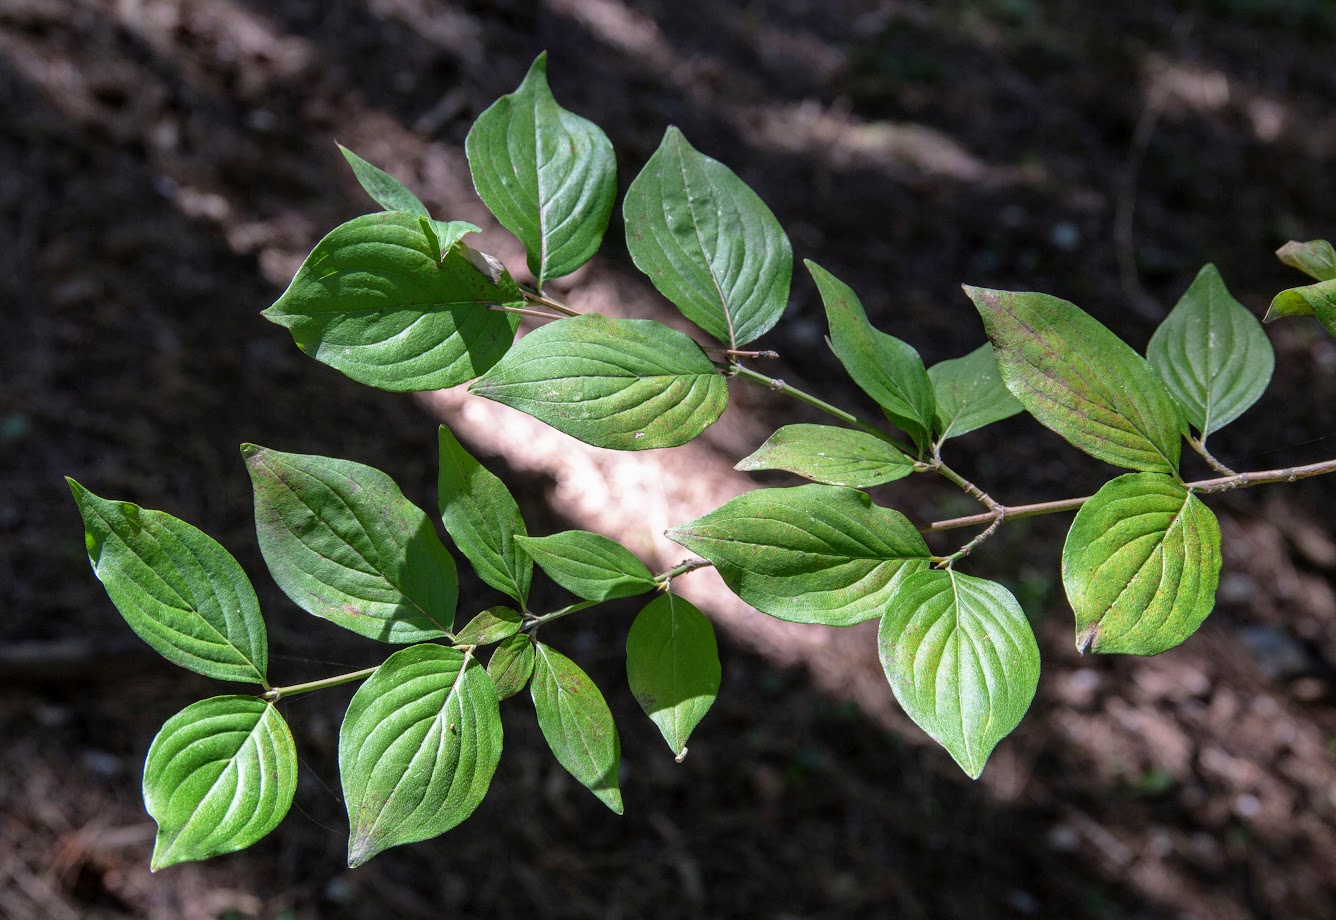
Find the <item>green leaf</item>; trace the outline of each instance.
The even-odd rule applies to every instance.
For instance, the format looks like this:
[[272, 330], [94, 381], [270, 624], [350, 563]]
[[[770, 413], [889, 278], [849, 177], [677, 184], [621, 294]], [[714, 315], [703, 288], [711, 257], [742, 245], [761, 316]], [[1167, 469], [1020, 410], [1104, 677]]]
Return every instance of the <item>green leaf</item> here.
[[1330, 280], [1285, 290], [1275, 296], [1264, 319], [1267, 323], [1288, 316], [1315, 315], [1330, 334], [1336, 335], [1336, 280]]
[[416, 216], [403, 212], [386, 212], [359, 216], [330, 232], [309, 255], [282, 296], [262, 315], [289, 330], [301, 350], [363, 384], [391, 391], [420, 391], [451, 387], [480, 375], [501, 359], [513, 341], [518, 315], [488, 308], [522, 301], [522, 291], [502, 268], [459, 244], [441, 257], [438, 239], [429, 239]]
[[202, 860], [248, 847], [269, 833], [286, 816], [296, 790], [298, 761], [291, 731], [273, 705], [254, 696], [218, 696], [191, 704], [165, 722], [150, 747], [144, 770], [143, 795], [146, 807], [158, 826], [151, 865], [153, 871], [182, 862]]
[[935, 394], [938, 443], [1002, 420], [1024, 411], [1024, 407], [1014, 398], [1003, 382], [991, 344], [986, 343], [964, 357], [939, 362], [927, 371]]
[[720, 417], [727, 403], [727, 383], [698, 345], [682, 333], [652, 321], [612, 319], [594, 314], [548, 323], [523, 337], [502, 362], [471, 386], [473, 393], [520, 410], [573, 437], [598, 447], [629, 450], [679, 446], [691, 440]]
[[515, 541], [515, 537], [525, 535], [526, 529], [519, 507], [505, 485], [465, 450], [448, 428], [442, 425], [438, 432], [439, 455], [438, 493], [440, 513], [447, 532], [484, 582], [524, 604], [527, 600], [531, 583], [533, 562]]
[[723, 164], [696, 151], [676, 127], [669, 127], [657, 151], [630, 185], [623, 204], [628, 248], [635, 264], [685, 316], [717, 340], [737, 349], [774, 327], [787, 305], [792, 273], [792, 252], [788, 239], [771, 211], [741, 179]]
[[658, 586], [647, 567], [627, 549], [609, 538], [582, 530], [572, 530], [540, 538], [518, 537], [518, 542], [533, 559], [557, 584], [585, 600], [602, 601], [641, 594]]
[[502, 97], [480, 115], [467, 136], [465, 147], [475, 187], [480, 197], [499, 222], [519, 238], [528, 252], [528, 266], [540, 290], [549, 279], [569, 274], [587, 262], [598, 249], [609, 222], [616, 191], [616, 160], [610, 140], [595, 124], [560, 107], [550, 91], [546, 77], [547, 55], [539, 54], [517, 91]]
[[1328, 240], [1315, 240], [1307, 242], [1290, 241], [1277, 250], [1276, 254], [1283, 263], [1299, 270], [1320, 282], [1336, 280], [1336, 251]]
[[568, 658], [545, 644], [540, 642], [535, 644], [535, 659], [531, 692], [540, 728], [558, 763], [616, 814], [623, 814], [623, 803], [619, 787], [620, 741], [612, 715], [602, 695], [587, 674]]
[[796, 424], [781, 427], [756, 451], [736, 464], [735, 469], [742, 471], [782, 469], [820, 483], [861, 488], [886, 483], [903, 478], [914, 471], [912, 460], [881, 439], [864, 431], [812, 424]]
[[1139, 470], [1177, 473], [1184, 428], [1177, 406], [1146, 360], [1104, 326], [1072, 303], [1045, 294], [1008, 292], [964, 286], [982, 318], [994, 347], [1003, 380], [1022, 405], [1040, 422], [1086, 453], [1114, 465]]
[[528, 635], [520, 634], [511, 636], [501, 642], [493, 653], [488, 665], [488, 672], [494, 683], [499, 699], [506, 699], [520, 692], [528, 682], [533, 672], [535, 655], [532, 641]]
[[667, 531], [666, 536], [712, 562], [730, 589], [746, 602], [772, 617], [797, 622], [845, 626], [880, 616], [902, 581], [911, 573], [927, 567], [931, 553], [914, 526], [899, 512], [873, 505], [867, 494], [855, 490], [821, 485], [763, 489], [741, 495], [703, 517]]
[[1195, 632], [1212, 609], [1221, 565], [1220, 527], [1213, 513], [1178, 481], [1158, 473], [1125, 474], [1107, 483], [1077, 512], [1063, 549], [1062, 574], [1066, 594], [1076, 616], [1076, 644], [1078, 651], [1154, 655], [1177, 645]]
[[456, 649], [428, 643], [403, 649], [390, 656], [352, 696], [339, 736], [339, 766], [350, 825], [348, 865], [355, 868], [389, 847], [429, 839], [450, 830], [471, 815], [485, 796], [501, 754], [503, 740], [497, 694], [488, 675], [472, 657]]
[[418, 197], [399, 181], [388, 173], [372, 164], [339, 143], [339, 149], [351, 167], [360, 185], [374, 201], [388, 211], [400, 211], [430, 219], [430, 214]]
[[932, 383], [916, 350], [906, 343], [872, 327], [860, 301], [850, 287], [809, 259], [806, 264], [817, 285], [825, 307], [830, 330], [830, 344], [843, 366], [859, 387], [879, 404], [891, 420], [908, 434], [921, 449], [928, 445], [935, 417], [935, 403]]
[[454, 642], [455, 646], [476, 645], [486, 645], [502, 641], [518, 632], [523, 622], [523, 617], [520, 612], [506, 606], [496, 606], [483, 611], [478, 614], [455, 635]]
[[668, 592], [649, 603], [635, 618], [627, 638], [627, 675], [630, 689], [643, 710], [655, 724], [679, 762], [686, 754], [688, 737], [714, 703], [721, 682], [721, 671], [714, 631], [709, 619], [686, 600]]
[[216, 679], [259, 683], [266, 687], [267, 643], [265, 626], [254, 589], [236, 560], [218, 543], [198, 529], [163, 512], [143, 509], [133, 504], [101, 499], [72, 479], [67, 480], [84, 521], [86, 547], [93, 570], [129, 626], [160, 655], [181, 666]]
[[262, 554], [278, 586], [303, 610], [364, 636], [386, 642], [409, 643], [447, 635], [452, 627], [458, 592], [455, 565], [424, 512], [408, 501], [389, 476], [368, 466], [346, 460], [280, 452], [247, 443], [241, 447], [254, 485], [256, 527]]
[[946, 569], [921, 571], [908, 577], [892, 599], [879, 629], [879, 656], [895, 696], [912, 720], [947, 750], [966, 773], [977, 780], [993, 748], [1019, 724], [1035, 695], [1040, 671], [1039, 650], [1032, 630], [1016, 599], [1001, 585]]
[[1203, 267], [1190, 287], [1153, 335], [1147, 349], [1148, 360], [1184, 413], [1189, 423], [1201, 433], [1202, 439], [1232, 421], [1253, 405], [1266, 389], [1274, 368], [1274, 352], [1257, 319], [1230, 295], [1216, 267], [1209, 264]]
[[[462, 238], [471, 233], [480, 233], [482, 229], [473, 224], [465, 221], [442, 221], [433, 219], [428, 222], [437, 239], [437, 244], [443, 260], [445, 254], [453, 250]], [[484, 266], [474, 265], [478, 270], [483, 271], [498, 283], [505, 277], [493, 266], [484, 262]], [[465, 247], [460, 247], [462, 255], [476, 263], [480, 254]]]

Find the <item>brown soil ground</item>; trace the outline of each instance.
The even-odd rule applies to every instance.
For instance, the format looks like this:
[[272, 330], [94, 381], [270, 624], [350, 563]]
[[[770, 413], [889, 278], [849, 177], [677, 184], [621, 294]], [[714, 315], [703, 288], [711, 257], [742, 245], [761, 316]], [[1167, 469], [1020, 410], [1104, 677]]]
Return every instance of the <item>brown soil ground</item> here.
[[[1022, 0], [713, 3], [708, 0], [330, 0], [6, 0], [0, 3], [0, 299], [9, 318], [0, 350], [0, 909], [4, 917], [858, 917], [1323, 918], [1336, 916], [1336, 544], [1329, 520], [1336, 489], [1323, 480], [1234, 494], [1216, 503], [1226, 539], [1218, 610], [1191, 642], [1155, 660], [1079, 658], [1055, 563], [1065, 521], [1047, 518], [1010, 525], [972, 561], [971, 571], [1007, 582], [1036, 620], [1046, 667], [1032, 713], [973, 784], [893, 708], [863, 629], [825, 646], [800, 629], [763, 642], [765, 617], [722, 616], [725, 687], [683, 765], [675, 764], [624, 688], [624, 614], [571, 619], [550, 637], [589, 669], [609, 697], [623, 735], [626, 817], [615, 818], [553, 764], [522, 696], [506, 706], [506, 752], [489, 799], [460, 829], [348, 871], [334, 751], [345, 690], [287, 704], [304, 765], [293, 813], [275, 833], [244, 854], [148, 874], [153, 827], [138, 798], [143, 756], [163, 719], [216, 689], [140, 647], [87, 570], [78, 518], [61, 477], [182, 516], [217, 536], [253, 575], [269, 617], [276, 679], [290, 682], [374, 663], [382, 651], [298, 612], [262, 573], [239, 442], [352, 458], [389, 471], [421, 506], [434, 507], [435, 419], [465, 409], [370, 391], [299, 355], [285, 332], [259, 318], [322, 232], [368, 207], [332, 143], [336, 138], [406, 179], [438, 214], [485, 224], [484, 246], [519, 269], [523, 259], [471, 196], [461, 144], [472, 119], [546, 48], [557, 98], [605, 127], [619, 152], [623, 190], [670, 123], [733, 168], [774, 208], [800, 256], [814, 258], [858, 289], [878, 325], [917, 344], [929, 362], [963, 354], [983, 339], [959, 282], [1048, 291], [1074, 300], [1140, 346], [1203, 262], [1217, 262], [1235, 295], [1255, 310], [1298, 278], [1269, 255], [1283, 240], [1336, 234], [1336, 72], [1330, 64], [1336, 12], [1322, 0], [1093, 3]], [[1273, 468], [1330, 457], [1336, 348], [1313, 323], [1271, 326], [1279, 358], [1272, 392], [1214, 447], [1235, 468]], [[1020, 418], [959, 441], [953, 464], [1015, 503], [1087, 493], [1110, 473]], [[784, 354], [775, 373], [868, 412], [826, 351], [816, 291], [799, 269], [789, 319], [762, 343]], [[599, 521], [598, 507], [577, 516], [531, 444], [492, 445], [537, 534]], [[662, 305], [629, 265], [616, 218], [603, 255], [559, 288], [574, 303], [612, 299], [625, 315], [662, 315]], [[760, 394], [742, 394], [709, 448], [724, 470], [778, 421], [806, 417]], [[877, 495], [921, 520], [970, 511], [959, 496], [914, 479]], [[475, 581], [464, 597], [491, 602]]]

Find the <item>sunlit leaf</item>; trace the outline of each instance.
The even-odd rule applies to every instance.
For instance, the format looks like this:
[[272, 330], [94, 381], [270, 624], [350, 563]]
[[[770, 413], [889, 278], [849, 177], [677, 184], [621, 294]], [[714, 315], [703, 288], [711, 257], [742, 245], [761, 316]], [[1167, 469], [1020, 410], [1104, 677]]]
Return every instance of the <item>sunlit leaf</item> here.
[[568, 658], [543, 643], [535, 643], [535, 657], [531, 692], [540, 729], [558, 762], [612, 811], [621, 815], [623, 806], [619, 785], [620, 741], [613, 718], [604, 698], [587, 674]]
[[1212, 609], [1221, 565], [1220, 529], [1214, 514], [1176, 479], [1155, 473], [1125, 474], [1105, 484], [1078, 512], [1069, 531], [1062, 558], [1063, 585], [1076, 616], [1076, 644], [1079, 651], [1152, 655], [1174, 647], [1195, 632]]
[[363, 384], [393, 391], [420, 391], [451, 387], [480, 375], [498, 361], [512, 345], [518, 316], [488, 307], [522, 302], [522, 291], [502, 268], [460, 244], [441, 256], [439, 234], [427, 235], [416, 215], [395, 211], [359, 216], [330, 232], [309, 255], [282, 296], [262, 315], [289, 330], [301, 350]]
[[403, 649], [390, 656], [358, 689], [351, 700], [340, 731], [339, 762], [343, 793], [350, 820], [349, 867], [359, 866], [386, 848], [432, 838], [455, 827], [473, 812], [485, 796], [501, 754], [502, 733], [497, 694], [485, 670], [464, 652], [431, 643]]
[[1040, 669], [1039, 651], [1032, 629], [1015, 598], [1002, 585], [949, 570], [931, 569], [908, 576], [891, 599], [878, 634], [881, 661], [896, 698], [915, 723], [946, 748], [965, 772], [977, 779], [996, 744], [1018, 725], [1035, 695]]
[[1216, 267], [1206, 265], [1152, 337], [1147, 350], [1148, 359], [1192, 425], [1204, 437], [1228, 424], [1254, 404], [1267, 388], [1274, 368], [1274, 352], [1257, 319], [1230, 295]]
[[254, 589], [236, 560], [218, 543], [198, 529], [163, 512], [143, 509], [131, 503], [100, 499], [72, 479], [67, 479], [84, 521], [86, 547], [93, 570], [130, 627], [157, 652], [176, 664], [213, 678], [264, 684], [267, 665], [266, 630]]
[[298, 760], [291, 732], [272, 704], [252, 696], [218, 696], [192, 704], [166, 721], [151, 745], [144, 769], [143, 796], [148, 811], [158, 825], [151, 865], [153, 871], [182, 862], [201, 860], [246, 848], [268, 834], [288, 812], [296, 789]]
[[1114, 465], [1132, 469], [1175, 473], [1178, 467], [1183, 430], [1180, 414], [1171, 396], [1145, 360], [1107, 328], [1072, 303], [1045, 294], [999, 291], [965, 286], [993, 343], [1002, 378], [1013, 394], [1038, 421], [1090, 455]]
[[914, 471], [913, 460], [883, 440], [867, 432], [816, 424], [796, 424], [778, 428], [760, 448], [736, 464], [735, 469], [742, 471], [785, 470], [819, 483], [860, 488], [882, 484], [903, 478]]
[[721, 672], [714, 630], [707, 617], [685, 599], [666, 593], [651, 602], [638, 614], [628, 634], [626, 647], [628, 684], [641, 707], [658, 728], [675, 756], [684, 757], [689, 736], [714, 703], [720, 686]]
[[455, 565], [425, 513], [408, 501], [389, 477], [371, 467], [346, 460], [280, 452], [249, 444], [241, 447], [254, 485], [257, 536], [266, 562], [278, 586], [302, 609], [361, 635], [387, 642], [406, 643], [444, 636], [452, 627], [458, 592]]
[[611, 319], [594, 313], [549, 323], [524, 336], [502, 362], [471, 386], [471, 392], [515, 408], [593, 446], [629, 450], [679, 446], [691, 440], [720, 417], [727, 403], [727, 383], [698, 345], [684, 334], [653, 321]]
[[772, 616], [789, 621], [844, 626], [883, 615], [887, 603], [906, 576], [929, 565], [930, 551], [913, 525], [899, 512], [873, 505], [867, 494], [851, 489], [820, 485], [763, 489], [741, 495], [703, 517], [669, 530], [665, 535], [713, 563], [728, 587], [747, 603]]
[[657, 584], [645, 565], [627, 549], [609, 538], [585, 531], [573, 530], [539, 538], [529, 537], [518, 538], [522, 547], [555, 582], [583, 599], [600, 601], [631, 596], [653, 590]]
[[787, 305], [792, 273], [792, 252], [788, 239], [770, 209], [731, 169], [694, 149], [676, 127], [668, 127], [660, 146], [628, 189], [624, 203], [627, 244], [634, 263], [685, 316], [717, 340], [735, 349], [757, 338], [774, 326]]
[[1336, 280], [1336, 249], [1326, 240], [1315, 240], [1307, 242], [1290, 241], [1277, 250], [1276, 254], [1282, 262], [1303, 272], [1319, 282]]
[[536, 58], [518, 90], [502, 97], [480, 115], [467, 136], [465, 147], [474, 184], [480, 197], [503, 226], [516, 235], [527, 248], [528, 266], [540, 289], [550, 279], [566, 275], [583, 265], [598, 249], [608, 224], [616, 193], [616, 160], [612, 146], [604, 132], [591, 122], [560, 107], [549, 89], [546, 74], [547, 58], [545, 52]]

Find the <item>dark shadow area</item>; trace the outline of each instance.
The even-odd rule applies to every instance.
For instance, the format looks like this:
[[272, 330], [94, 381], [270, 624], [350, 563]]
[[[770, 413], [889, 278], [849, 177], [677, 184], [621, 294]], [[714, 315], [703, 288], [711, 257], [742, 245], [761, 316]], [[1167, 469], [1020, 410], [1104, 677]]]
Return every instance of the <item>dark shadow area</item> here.
[[[1007, 581], [1036, 622], [1046, 666], [1033, 711], [975, 784], [902, 720], [893, 729], [799, 674], [725, 644], [721, 696], [679, 766], [625, 688], [623, 641], [635, 605], [551, 626], [552, 639], [603, 687], [621, 731], [626, 815], [616, 819], [551, 760], [525, 694], [503, 705], [507, 746], [490, 796], [467, 823], [438, 840], [390, 851], [350, 873], [336, 765], [339, 720], [351, 687], [283, 703], [305, 765], [292, 815], [250, 852], [148, 875], [153, 829], [138, 798], [143, 757], [160, 723], [195, 699], [231, 691], [140, 652], [88, 569], [67, 473], [98, 494], [175, 513], [220, 540], [251, 575], [268, 618], [275, 678], [291, 683], [378, 663], [386, 650], [300, 612], [273, 585], [258, 551], [241, 442], [352, 459], [386, 471], [434, 518], [436, 426], [410, 399], [366, 389], [298, 353], [286, 331], [260, 318], [323, 232], [368, 208], [332, 142], [337, 138], [408, 181], [439, 217], [485, 221], [470, 191], [461, 143], [473, 119], [547, 48], [552, 86], [563, 104], [602, 125], [617, 147], [623, 192], [670, 122], [748, 181], [776, 213], [795, 246], [858, 290], [875, 324], [916, 344], [930, 363], [970, 352], [984, 337], [959, 283], [1044, 290], [1076, 301], [1139, 347], [1206, 260], [1250, 309], [1298, 279], [1269, 255], [1285, 239], [1333, 235], [1336, 73], [1329, 64], [1334, 22], [1324, 3], [1041, 4], [1024, 0], [725, 4], [611, 0], [260, 2], [17, 0], [0, 8], [0, 292], [11, 318], [0, 344], [0, 725], [0, 915], [19, 917], [511, 917], [1310, 917], [1336, 916], [1336, 769], [1328, 746], [1336, 731], [1336, 543], [1326, 516], [1336, 492], [1319, 479], [1216, 501], [1225, 531], [1226, 573], [1216, 614], [1194, 641], [1154, 661], [1076, 658], [1055, 561], [1066, 520], [1017, 521], [972, 562], [971, 572]], [[1236, 468], [1268, 468], [1328, 458], [1336, 444], [1321, 409], [1336, 400], [1336, 349], [1314, 324], [1272, 326], [1279, 361], [1271, 393], [1215, 445]], [[1011, 501], [1089, 494], [1109, 472], [1018, 418], [953, 443], [953, 464]], [[820, 341], [826, 328], [814, 287], [799, 266], [789, 316], [759, 344], [782, 352], [782, 376], [872, 414]], [[925, 519], [973, 512], [957, 495], [915, 483], [878, 488], [876, 498]], [[508, 476], [534, 535], [569, 526], [543, 504], [556, 485], [541, 476]], [[631, 275], [618, 209], [593, 277]], [[459, 622], [500, 599], [461, 566]], [[480, 244], [520, 266], [514, 247], [490, 224]], [[752, 398], [747, 407], [774, 423], [795, 415]], [[553, 610], [567, 601], [551, 587], [532, 606]]]

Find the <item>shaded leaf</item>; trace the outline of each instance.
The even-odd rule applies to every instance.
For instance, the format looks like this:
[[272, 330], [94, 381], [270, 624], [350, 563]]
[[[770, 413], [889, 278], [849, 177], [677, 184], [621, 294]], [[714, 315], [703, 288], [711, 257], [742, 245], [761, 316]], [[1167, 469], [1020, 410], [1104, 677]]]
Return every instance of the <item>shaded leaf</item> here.
[[401, 182], [383, 170], [364, 159], [340, 143], [339, 149], [351, 167], [360, 185], [374, 201], [388, 211], [402, 211], [418, 216], [430, 219], [430, 214], [421, 200]]
[[447, 635], [452, 627], [458, 591], [455, 563], [440, 541], [426, 514], [409, 502], [389, 477], [371, 467], [345, 460], [279, 452], [247, 443], [241, 447], [254, 485], [256, 527], [262, 554], [278, 586], [303, 610], [364, 636], [386, 642], [408, 643]]
[[1103, 325], [1071, 303], [1045, 294], [1000, 291], [964, 286], [982, 318], [994, 348], [1003, 380], [1016, 398], [1040, 422], [1088, 454], [1112, 464], [1133, 469], [1177, 473], [1183, 428], [1177, 406], [1146, 361]]
[[583, 265], [597, 251], [609, 222], [616, 191], [616, 160], [610, 140], [595, 124], [558, 106], [550, 90], [546, 78], [547, 57], [545, 51], [534, 61], [518, 90], [499, 99], [480, 115], [467, 135], [465, 147], [474, 184], [479, 196], [499, 222], [519, 238], [527, 250], [529, 268], [540, 290], [549, 279], [566, 275]]
[[539, 641], [536, 645], [531, 692], [540, 729], [559, 763], [613, 812], [623, 814], [623, 805], [619, 786], [620, 740], [611, 713], [602, 695], [587, 675], [570, 659]]
[[773, 328], [787, 305], [792, 273], [792, 252], [788, 239], [770, 209], [731, 169], [694, 149], [676, 127], [669, 127], [659, 147], [629, 188], [623, 204], [628, 248], [635, 264], [686, 317], [717, 340], [737, 349]]
[[680, 759], [685, 756], [689, 736], [714, 703], [721, 682], [721, 671], [714, 631], [709, 619], [685, 599], [666, 593], [650, 602], [637, 616], [628, 634], [626, 647], [628, 683], [633, 694], [643, 710], [657, 726], [674, 755]]
[[528, 635], [518, 634], [503, 640], [492, 654], [487, 670], [494, 683], [499, 698], [504, 700], [522, 691], [533, 673], [535, 657], [533, 643]]
[[503, 482], [479, 463], [458, 441], [447, 427], [441, 425], [438, 434], [439, 458], [438, 489], [440, 513], [447, 532], [483, 581], [520, 602], [526, 603], [531, 583], [533, 563], [514, 538], [526, 534], [525, 524], [517, 503]]
[[1147, 358], [1190, 423], [1203, 438], [1234, 420], [1256, 402], [1268, 386], [1274, 367], [1274, 352], [1257, 319], [1230, 295], [1215, 265], [1206, 265], [1152, 337], [1147, 350]]
[[966, 773], [977, 779], [996, 744], [1018, 725], [1034, 697], [1040, 672], [1039, 650], [1032, 630], [1016, 599], [1002, 585], [949, 570], [933, 569], [909, 575], [892, 599], [879, 629], [879, 657], [896, 698], [915, 723], [946, 748]]
[[192, 704], [166, 721], [153, 741], [145, 763], [143, 793], [146, 808], [158, 825], [151, 865], [153, 871], [182, 862], [201, 860], [246, 848], [268, 834], [288, 813], [297, 785], [297, 754], [290, 730], [273, 705], [253, 696], [218, 696]]
[[829, 322], [831, 347], [854, 382], [881, 406], [889, 418], [905, 431], [921, 449], [928, 445], [935, 417], [935, 403], [932, 383], [916, 350], [906, 343], [871, 326], [860, 300], [851, 288], [811, 260], [805, 260], [806, 264], [819, 289]]
[[511, 346], [518, 320], [515, 314], [490, 310], [489, 306], [521, 302], [523, 293], [505, 271], [459, 244], [441, 257], [439, 234], [429, 239], [416, 215], [395, 211], [360, 216], [332, 230], [309, 255], [282, 296], [262, 315], [289, 330], [301, 350], [363, 384], [393, 391], [420, 391], [450, 387], [474, 378], [495, 364]]
[[642, 562], [624, 547], [607, 537], [581, 530], [572, 530], [540, 538], [528, 537], [517, 538], [522, 547], [557, 584], [583, 599], [599, 601], [636, 595], [652, 590], [657, 586], [652, 575]]
[[67, 478], [84, 522], [86, 547], [93, 570], [127, 623], [149, 646], [172, 662], [215, 679], [265, 684], [267, 661], [266, 630], [254, 589], [236, 560], [212, 538], [192, 526], [161, 511], [145, 510], [131, 503], [104, 500]]
[[882, 484], [903, 478], [914, 471], [912, 460], [880, 438], [863, 431], [815, 424], [796, 424], [781, 427], [756, 451], [736, 464], [735, 469], [742, 471], [784, 470], [824, 484], [859, 488]]
[[855, 490], [821, 485], [763, 489], [741, 495], [703, 517], [667, 531], [666, 536], [712, 562], [729, 588], [745, 601], [768, 615], [788, 621], [846, 626], [879, 616], [906, 576], [929, 565], [930, 551], [913, 525], [901, 513], [873, 505], [867, 494]]
[[1283, 263], [1303, 272], [1319, 282], [1336, 280], [1336, 251], [1328, 240], [1315, 240], [1307, 242], [1289, 241], [1277, 250], [1276, 254]]
[[1023, 412], [1024, 408], [1014, 397], [1003, 382], [991, 344], [986, 343], [965, 356], [940, 362], [927, 371], [933, 387], [936, 406], [936, 431], [939, 443]]
[[439, 836], [465, 820], [483, 800], [502, 752], [502, 732], [497, 695], [489, 676], [472, 657], [458, 650], [431, 643], [403, 649], [390, 656], [358, 689], [351, 700], [340, 731], [339, 762], [343, 793], [350, 820], [349, 867], [357, 867], [387, 848]]
[[653, 321], [611, 319], [594, 313], [549, 323], [524, 336], [501, 363], [472, 385], [471, 392], [515, 408], [593, 446], [629, 450], [678, 446], [688, 442], [719, 418], [727, 404], [727, 383], [698, 345], [685, 335]]
[[480, 612], [455, 635], [454, 642], [455, 646], [476, 645], [486, 645], [502, 641], [518, 632], [523, 622], [523, 616], [519, 611], [503, 606], [496, 606]]
[[1079, 651], [1152, 655], [1176, 646], [1196, 631], [1213, 607], [1221, 563], [1220, 527], [1213, 513], [1178, 481], [1158, 473], [1125, 474], [1105, 484], [1077, 513], [1064, 546], [1062, 561], [1063, 586], [1076, 616], [1076, 644]]

